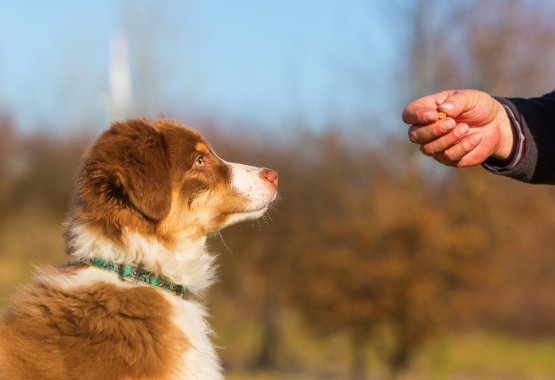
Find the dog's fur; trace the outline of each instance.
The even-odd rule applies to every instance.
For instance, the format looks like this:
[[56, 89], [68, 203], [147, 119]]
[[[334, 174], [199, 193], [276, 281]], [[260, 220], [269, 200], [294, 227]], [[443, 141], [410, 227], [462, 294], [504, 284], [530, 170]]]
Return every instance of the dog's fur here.
[[[219, 158], [199, 133], [176, 122], [163, 118], [155, 121], [136, 119], [115, 123], [100, 135], [86, 153], [79, 171], [64, 234], [70, 263], [64, 267], [43, 269], [15, 295], [10, 308], [0, 317], [0, 380], [38, 379], [59, 380], [104, 380], [223, 379], [219, 361], [208, 336], [211, 331], [205, 320], [206, 311], [196, 299], [214, 280], [214, 258], [205, 248], [206, 235], [239, 221], [261, 217], [277, 195], [277, 173], [272, 170], [228, 163]], [[79, 259], [94, 257], [122, 264], [142, 264], [144, 269], [163, 276], [187, 289], [189, 296], [183, 298], [146, 285], [121, 281], [116, 274], [82, 263]]]

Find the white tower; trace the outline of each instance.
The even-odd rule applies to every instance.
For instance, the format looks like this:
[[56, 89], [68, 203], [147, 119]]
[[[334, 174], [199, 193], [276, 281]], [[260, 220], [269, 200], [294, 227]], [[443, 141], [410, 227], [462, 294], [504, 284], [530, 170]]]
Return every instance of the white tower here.
[[110, 63], [109, 74], [110, 97], [107, 109], [108, 113], [109, 121], [114, 121], [121, 120], [129, 116], [129, 112], [133, 103], [131, 78], [129, 60], [129, 56], [128, 41], [125, 35], [120, 32], [111, 36], [109, 42]]

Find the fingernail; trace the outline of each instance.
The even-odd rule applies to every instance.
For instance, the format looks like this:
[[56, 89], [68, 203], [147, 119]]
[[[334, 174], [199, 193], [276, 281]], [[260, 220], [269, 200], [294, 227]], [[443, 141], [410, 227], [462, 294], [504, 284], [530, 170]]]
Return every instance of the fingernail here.
[[479, 144], [483, 137], [481, 133], [477, 132], [479, 133], [474, 133], [474, 134], [470, 136], [470, 140], [472, 144], [476, 145]]
[[446, 119], [445, 121], [441, 123], [440, 127], [442, 131], [446, 132], [450, 131], [455, 128], [456, 124], [456, 122], [452, 119]]
[[455, 135], [458, 137], [462, 137], [466, 135], [469, 131], [469, 126], [466, 124], [461, 124], [456, 128], [455, 133]]
[[424, 117], [425, 121], [430, 122], [434, 121], [436, 118], [437, 113], [434, 111], [429, 111], [424, 114]]
[[441, 105], [437, 107], [447, 111], [452, 111], [454, 108], [454, 104], [450, 103], [445, 103], [441, 104]]

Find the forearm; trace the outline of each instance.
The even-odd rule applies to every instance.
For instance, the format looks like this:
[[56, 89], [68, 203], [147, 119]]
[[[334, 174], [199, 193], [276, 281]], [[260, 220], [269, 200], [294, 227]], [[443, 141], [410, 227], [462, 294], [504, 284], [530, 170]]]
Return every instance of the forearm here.
[[[496, 171], [497, 174], [513, 178], [527, 183], [544, 184], [555, 184], [555, 91], [538, 98], [527, 99], [517, 98], [495, 98], [510, 109], [514, 113], [515, 121], [519, 124], [525, 139], [522, 156], [514, 167], [504, 170]], [[498, 166], [503, 165], [499, 161], [490, 158], [484, 162], [484, 167], [492, 172], [491, 165]]]

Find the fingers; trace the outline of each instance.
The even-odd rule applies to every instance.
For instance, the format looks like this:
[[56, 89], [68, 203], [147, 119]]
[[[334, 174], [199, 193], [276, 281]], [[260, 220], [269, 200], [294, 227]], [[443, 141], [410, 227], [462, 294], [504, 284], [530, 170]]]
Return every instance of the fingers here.
[[435, 139], [446, 134], [454, 129], [456, 125], [455, 121], [451, 118], [447, 118], [435, 123], [428, 125], [413, 125], [409, 128], [408, 133], [410, 141], [417, 144], [423, 144]]
[[483, 137], [481, 133], [477, 132], [469, 135], [465, 137], [458, 143], [444, 151], [434, 156], [435, 160], [443, 164], [448, 166], [459, 167], [471, 165], [476, 163], [465, 163], [465, 159], [467, 155], [475, 149], [481, 142]]
[[425, 154], [429, 156], [434, 156], [444, 151], [455, 144], [463, 138], [469, 133], [470, 129], [467, 124], [461, 124], [456, 127], [454, 131], [436, 139], [421, 145], [421, 150]]
[[410, 103], [403, 111], [402, 117], [404, 123], [409, 124], [428, 124], [437, 121], [439, 118], [437, 110], [435, 108], [427, 107], [423, 107], [415, 103]]
[[421, 98], [408, 104], [403, 111], [402, 116], [403, 121], [407, 124], [428, 124], [436, 121], [439, 119], [437, 111], [437, 106], [443, 103], [445, 99], [454, 94], [457, 91], [444, 91], [439, 93], [438, 93]]
[[444, 112], [448, 117], [456, 118], [468, 111], [476, 112], [481, 110], [490, 109], [485, 106], [493, 99], [489, 95], [483, 92], [475, 90], [457, 90], [453, 91], [445, 91], [428, 96], [422, 98], [412, 102], [404, 109], [402, 115], [403, 121], [407, 124], [427, 124], [438, 121], [437, 110]]
[[456, 118], [467, 111], [472, 110], [482, 103], [485, 99], [489, 99], [490, 96], [480, 91], [472, 90], [457, 90], [445, 99], [437, 108], [448, 116], [451, 117]]

